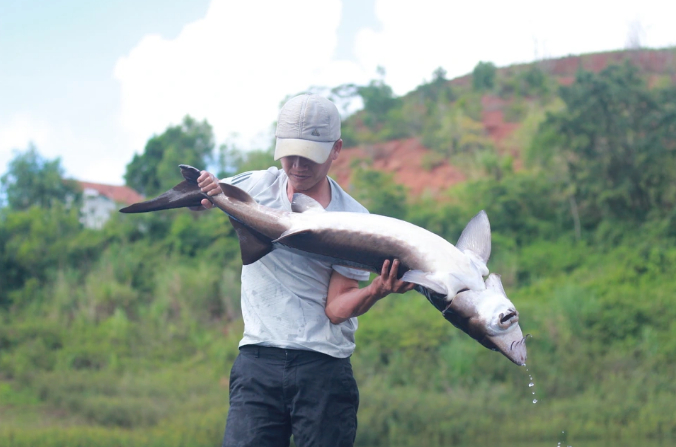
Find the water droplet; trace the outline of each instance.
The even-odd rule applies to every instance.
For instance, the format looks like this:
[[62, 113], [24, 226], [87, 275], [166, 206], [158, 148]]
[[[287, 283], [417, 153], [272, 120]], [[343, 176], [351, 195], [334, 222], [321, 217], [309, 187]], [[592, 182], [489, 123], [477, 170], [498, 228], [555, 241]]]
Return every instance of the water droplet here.
[[536, 404], [538, 402], [537, 399], [533, 399], [533, 404]]
[[529, 387], [533, 387], [534, 385], [533, 381], [532, 383], [531, 381], [529, 384]]

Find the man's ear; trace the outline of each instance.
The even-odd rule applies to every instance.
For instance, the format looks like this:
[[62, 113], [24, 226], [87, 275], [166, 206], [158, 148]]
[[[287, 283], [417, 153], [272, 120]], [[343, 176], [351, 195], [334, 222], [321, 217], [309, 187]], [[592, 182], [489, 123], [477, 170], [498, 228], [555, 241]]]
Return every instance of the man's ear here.
[[330, 155], [331, 158], [334, 162], [338, 157], [338, 156], [341, 151], [343, 143], [343, 139], [340, 139], [335, 142]]

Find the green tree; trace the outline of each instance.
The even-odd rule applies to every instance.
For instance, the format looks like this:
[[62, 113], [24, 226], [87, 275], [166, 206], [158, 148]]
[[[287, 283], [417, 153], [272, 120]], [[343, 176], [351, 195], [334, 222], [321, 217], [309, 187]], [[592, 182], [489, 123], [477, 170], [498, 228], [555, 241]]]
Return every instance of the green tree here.
[[23, 152], [18, 152], [8, 165], [8, 170], [0, 179], [0, 186], [6, 197], [7, 203], [10, 208], [16, 210], [24, 210], [36, 205], [42, 208], [49, 208], [56, 202], [64, 203], [69, 200], [75, 200], [79, 194], [79, 188], [75, 182], [63, 178], [63, 170], [60, 159], [49, 160], [42, 157], [34, 145], [30, 144], [27, 150]]
[[395, 95], [391, 87], [384, 82], [384, 70], [379, 68], [380, 79], [371, 80], [367, 85], [344, 84], [332, 89], [330, 97], [334, 102], [349, 103], [352, 98], [360, 97], [363, 103], [363, 109], [345, 120], [342, 127], [342, 139], [347, 147], [361, 143], [373, 143], [406, 137], [410, 135], [410, 127], [403, 111], [404, 101]]
[[372, 127], [381, 124], [385, 122], [390, 111], [401, 106], [401, 99], [394, 96], [393, 89], [382, 80], [372, 80], [368, 85], [357, 87], [357, 93], [362, 97], [364, 104], [364, 110], [366, 113], [366, 117], [364, 121], [367, 126]]
[[145, 146], [144, 153], [140, 155], [136, 154], [132, 160], [127, 166], [125, 177], [126, 184], [142, 194], [149, 196], [156, 195], [174, 186], [176, 182], [179, 164], [187, 164], [202, 169], [206, 168], [211, 159], [213, 150], [215, 145], [212, 127], [206, 120], [199, 122], [187, 115], [180, 125], [170, 127], [162, 134], [151, 138]]
[[263, 170], [275, 166], [281, 169], [281, 163], [274, 160], [274, 145], [265, 150], [255, 150], [245, 151], [238, 148], [233, 144], [223, 144], [219, 147], [218, 166], [219, 164], [217, 175], [220, 179], [231, 176], [241, 172], [256, 170]]
[[406, 191], [404, 187], [394, 181], [393, 175], [364, 166], [360, 166], [355, 163], [352, 175], [350, 194], [363, 205], [372, 213], [403, 219], [407, 211]]
[[439, 67], [432, 73], [432, 80], [428, 83], [424, 83], [417, 87], [415, 92], [419, 94], [421, 99], [426, 106], [428, 116], [431, 112], [433, 106], [439, 103], [447, 103], [453, 101], [455, 98], [450, 84], [446, 77], [447, 71], [441, 67]]
[[473, 89], [478, 91], [490, 90], [494, 88], [497, 69], [492, 62], [484, 62], [480, 61], [473, 70], [472, 77], [472, 81]]
[[578, 204], [581, 218], [591, 225], [605, 218], [636, 222], [644, 221], [650, 212], [668, 211], [673, 208], [674, 184], [676, 177], [676, 95], [673, 88], [666, 91], [652, 91], [647, 88], [636, 67], [628, 63], [620, 66], [611, 66], [598, 74], [582, 71], [578, 73], [574, 84], [561, 90], [561, 96], [567, 106], [564, 111], [549, 115], [539, 130], [530, 155], [551, 167], [563, 166], [570, 183], [571, 193]]
[[5, 210], [0, 215], [0, 307], [35, 299], [34, 294], [38, 288], [46, 283], [57, 269], [64, 268], [72, 254], [71, 248], [72, 238], [82, 229], [78, 219], [78, 210], [74, 208], [68, 209], [61, 203], [54, 203], [50, 208], [43, 208], [33, 206], [24, 210]]

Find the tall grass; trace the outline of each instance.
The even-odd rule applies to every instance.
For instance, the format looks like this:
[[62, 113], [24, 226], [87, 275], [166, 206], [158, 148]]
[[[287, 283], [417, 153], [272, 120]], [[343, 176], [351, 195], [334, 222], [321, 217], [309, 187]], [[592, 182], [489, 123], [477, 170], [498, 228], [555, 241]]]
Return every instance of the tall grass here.
[[[522, 330], [530, 334], [528, 372], [483, 347], [446, 322], [424, 298], [414, 292], [386, 297], [360, 319], [356, 351], [352, 359], [361, 394], [357, 445], [366, 447], [533, 441], [556, 442], [565, 430], [569, 441], [623, 439], [676, 440], [676, 386], [672, 378], [676, 363], [676, 244], [659, 224], [619, 236], [609, 229], [578, 243], [568, 232], [556, 237], [529, 236], [519, 243], [514, 237], [496, 234], [497, 258], [491, 261], [492, 270], [505, 272], [507, 293], [519, 309]], [[217, 445], [222, 435], [227, 409], [229, 371], [241, 336], [238, 271], [203, 259], [150, 248], [143, 240], [137, 245], [110, 244], [84, 268], [65, 267], [54, 272], [45, 284], [27, 284], [22, 296], [35, 292], [35, 297], [0, 314], [0, 446], [150, 445], [181, 446]]]

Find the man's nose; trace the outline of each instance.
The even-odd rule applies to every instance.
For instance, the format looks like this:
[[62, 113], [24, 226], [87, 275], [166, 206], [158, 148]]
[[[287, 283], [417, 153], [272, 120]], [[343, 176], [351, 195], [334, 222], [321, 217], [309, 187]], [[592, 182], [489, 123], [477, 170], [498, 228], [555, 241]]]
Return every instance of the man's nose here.
[[304, 158], [299, 156], [294, 156], [293, 158], [293, 162], [292, 164], [294, 168], [300, 169], [304, 169], [308, 166], [307, 159]]

